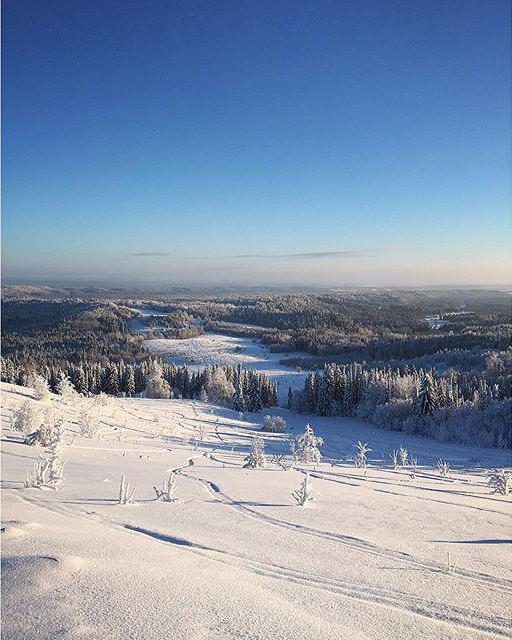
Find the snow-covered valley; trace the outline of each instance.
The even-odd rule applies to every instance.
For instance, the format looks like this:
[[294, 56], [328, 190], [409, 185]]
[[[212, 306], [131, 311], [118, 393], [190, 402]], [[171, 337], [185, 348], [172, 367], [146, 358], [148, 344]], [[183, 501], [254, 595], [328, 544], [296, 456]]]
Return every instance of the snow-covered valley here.
[[[487, 483], [488, 469], [510, 465], [510, 451], [450, 445], [378, 429], [349, 418], [312, 417], [274, 409], [241, 417], [230, 409], [190, 400], [112, 399], [103, 406], [93, 399], [65, 399], [60, 396], [36, 402], [30, 389], [2, 383], [3, 589], [3, 633], [5, 638], [189, 639], [259, 638], [314, 639], [468, 638], [509, 637], [512, 629], [507, 618], [512, 593], [510, 497], [491, 494]], [[28, 400], [41, 414], [52, 404], [65, 421], [64, 481], [57, 490], [24, 487], [25, 474], [46, 451], [22, 443], [21, 434], [12, 430], [12, 413]], [[304, 430], [307, 420], [325, 441], [319, 465], [291, 464], [288, 440]], [[253, 435], [264, 437], [267, 466], [259, 469], [243, 468]], [[90, 405], [99, 413], [100, 431], [94, 439], [77, 435], [81, 412]], [[289, 426], [286, 434], [261, 433], [265, 413], [284, 416]], [[157, 501], [154, 486], [161, 487], [170, 470], [174, 470], [176, 502]], [[291, 495], [303, 481], [308, 468], [314, 500], [300, 507]], [[410, 464], [393, 469], [390, 453], [401, 445], [418, 461], [415, 473]], [[135, 489], [133, 504], [119, 505], [119, 483], [122, 475]], [[357, 440], [369, 443], [368, 469], [354, 467]], [[447, 475], [441, 475], [435, 464], [439, 457], [451, 466]]]

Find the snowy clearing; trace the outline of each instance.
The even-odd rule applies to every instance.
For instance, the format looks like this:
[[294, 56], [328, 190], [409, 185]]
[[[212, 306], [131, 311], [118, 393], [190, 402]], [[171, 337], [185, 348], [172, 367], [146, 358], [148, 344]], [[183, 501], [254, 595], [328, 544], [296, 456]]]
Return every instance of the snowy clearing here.
[[[510, 637], [511, 625], [505, 615], [511, 603], [510, 498], [489, 493], [486, 468], [510, 464], [510, 452], [449, 445], [380, 430], [347, 418], [310, 418], [316, 434], [325, 438], [322, 463], [309, 467], [313, 501], [302, 507], [291, 497], [305, 478], [305, 464], [284, 471], [272, 455], [288, 453], [287, 437], [303, 432], [307, 417], [276, 409], [240, 420], [234, 411], [194, 401], [118, 399], [101, 408], [100, 437], [91, 440], [76, 436], [80, 408], [94, 400], [69, 401], [54, 395], [51, 401], [30, 401], [42, 412], [51, 402], [65, 419], [66, 435], [64, 481], [57, 491], [23, 487], [26, 473], [43, 450], [22, 444], [20, 434], [9, 429], [11, 412], [32, 396], [30, 389], [3, 384], [2, 426], [3, 546], [3, 631], [5, 638], [184, 639], [274, 638], [299, 639], [453, 639]], [[242, 468], [254, 434], [264, 437], [267, 466], [261, 469]], [[393, 470], [389, 453], [402, 444], [418, 461], [416, 479], [411, 479], [411, 466]], [[288, 434], [261, 433], [264, 414], [283, 415], [288, 423]], [[158, 500], [153, 487], [160, 487], [174, 469], [176, 501]], [[354, 468], [355, 441], [369, 442], [368, 469]], [[133, 504], [119, 505], [119, 482], [123, 474], [135, 491]], [[446, 478], [434, 467], [440, 457], [452, 468]]]
[[[264, 373], [277, 384], [279, 402], [284, 401], [289, 387], [296, 389], [303, 387], [307, 372], [297, 371], [290, 367], [280, 364], [280, 360], [288, 356], [288, 354], [270, 352], [267, 347], [255, 339], [235, 337], [212, 333], [207, 333], [198, 337], [180, 340], [176, 339], [153, 339], [144, 341], [145, 346], [153, 353], [160, 356], [170, 363], [187, 365], [192, 369], [203, 369], [206, 365], [239, 366], [246, 369], [252, 369]], [[295, 357], [302, 357], [308, 355], [300, 352], [294, 352]]]

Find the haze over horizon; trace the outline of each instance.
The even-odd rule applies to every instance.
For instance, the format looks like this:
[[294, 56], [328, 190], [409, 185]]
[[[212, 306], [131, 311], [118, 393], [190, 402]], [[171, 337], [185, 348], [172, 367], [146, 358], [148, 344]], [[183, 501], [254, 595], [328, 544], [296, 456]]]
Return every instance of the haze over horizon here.
[[512, 281], [510, 110], [510, 3], [505, 1], [398, 1], [281, 3], [131, 1], [5, 0], [3, 4], [3, 195], [2, 256], [4, 281], [59, 280], [136, 284], [265, 286], [270, 285], [354, 286], [509, 285]]

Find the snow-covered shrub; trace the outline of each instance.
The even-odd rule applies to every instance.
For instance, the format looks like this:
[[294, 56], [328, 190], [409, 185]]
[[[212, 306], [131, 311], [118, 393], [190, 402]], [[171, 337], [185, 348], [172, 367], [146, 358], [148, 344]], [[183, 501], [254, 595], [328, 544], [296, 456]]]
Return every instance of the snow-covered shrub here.
[[403, 467], [407, 465], [409, 456], [407, 449], [402, 446], [400, 446], [400, 448], [398, 452], [399, 456], [400, 464]]
[[293, 468], [293, 462], [288, 462], [286, 457], [284, 454], [280, 455], [274, 454], [271, 459], [271, 463], [274, 464], [284, 470], [289, 470]]
[[412, 457], [410, 459], [410, 476], [412, 480], [415, 480], [417, 475], [417, 459]]
[[27, 400], [18, 408], [14, 411], [12, 425], [13, 430], [17, 431], [23, 434], [28, 434], [36, 430], [40, 422], [40, 415], [39, 413], [31, 401]]
[[42, 376], [38, 374], [34, 373], [29, 378], [28, 383], [30, 387], [33, 387], [34, 391], [34, 396], [36, 400], [47, 401], [50, 397], [50, 391], [46, 379]]
[[490, 474], [488, 482], [488, 486], [492, 489], [491, 493], [495, 494], [508, 495], [512, 492], [512, 472], [505, 470], [498, 470], [496, 469]]
[[252, 437], [251, 448], [248, 456], [244, 459], [245, 463], [244, 468], [250, 468], [252, 469], [266, 467], [266, 459], [264, 453], [264, 443], [262, 438], [258, 437]]
[[296, 438], [293, 453], [295, 459], [305, 463], [313, 463], [318, 464], [321, 459], [321, 454], [318, 448], [324, 444], [323, 438], [315, 436], [313, 429], [309, 423], [307, 423], [305, 432]]
[[263, 423], [263, 431], [267, 432], [278, 433], [282, 433], [286, 432], [286, 421], [283, 417], [279, 416], [275, 416], [265, 415]]
[[94, 400], [95, 404], [99, 407], [109, 407], [112, 403], [112, 399], [110, 396], [103, 392], [101, 392], [101, 393], [95, 396]]
[[156, 494], [157, 500], [161, 499], [166, 502], [173, 502], [178, 500], [175, 496], [176, 490], [176, 483], [175, 474], [171, 471], [170, 471], [167, 479], [163, 483], [162, 489], [159, 489], [155, 486], [153, 487]]
[[99, 435], [99, 418], [92, 408], [83, 408], [78, 417], [78, 432], [81, 437], [93, 439]]
[[64, 428], [62, 420], [56, 421], [49, 436], [47, 457], [34, 464], [32, 472], [27, 471], [27, 475], [25, 483], [25, 487], [36, 487], [56, 489], [61, 485], [64, 479], [63, 474], [63, 470], [65, 462], [62, 456], [64, 444]]
[[363, 468], [366, 473], [367, 463], [368, 465], [367, 457], [367, 453], [373, 451], [368, 447], [368, 443], [363, 443], [360, 441], [358, 441], [355, 446], [356, 446], [357, 452], [354, 463], [356, 468]]
[[449, 462], [440, 458], [440, 459], [437, 460], [436, 465], [439, 472], [441, 476], [446, 477], [449, 475], [450, 471], [450, 467]]
[[122, 474], [120, 483], [119, 492], [118, 503], [121, 505], [133, 504], [133, 500], [136, 489], [130, 487], [130, 484], [126, 481], [126, 477]]
[[50, 461], [46, 459], [42, 459], [37, 462], [34, 462], [32, 471], [27, 470], [24, 485], [25, 488], [37, 488], [43, 486], [45, 482], [45, 477], [47, 469]]
[[52, 406], [44, 412], [44, 419], [37, 430], [27, 435], [24, 442], [28, 445], [39, 445], [45, 447], [49, 445], [55, 438], [58, 435], [63, 431], [62, 424], [63, 420], [56, 412]]
[[146, 377], [146, 397], [156, 399], [166, 399], [170, 398], [170, 387], [167, 381], [163, 377], [163, 367], [156, 361], [154, 360]]
[[403, 424], [407, 418], [412, 414], [412, 399], [392, 399], [389, 403], [378, 405], [375, 410], [370, 420], [372, 423], [382, 428], [397, 431], [401, 431], [403, 428]]
[[304, 506], [313, 499], [313, 497], [309, 475], [309, 471], [307, 470], [303, 481], [297, 490], [291, 494], [300, 506]]

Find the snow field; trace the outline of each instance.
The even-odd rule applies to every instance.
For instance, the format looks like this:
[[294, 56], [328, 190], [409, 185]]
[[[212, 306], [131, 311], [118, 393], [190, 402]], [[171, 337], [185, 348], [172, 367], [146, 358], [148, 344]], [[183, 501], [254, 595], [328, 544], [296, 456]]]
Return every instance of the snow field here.
[[[21, 435], [8, 429], [11, 410], [33, 396], [30, 389], [2, 384], [3, 585], [5, 637], [130, 638], [466, 638], [509, 637], [511, 630], [507, 615], [512, 594], [510, 540], [510, 498], [491, 494], [486, 484], [487, 468], [508, 465], [510, 452], [449, 445], [376, 429], [351, 419], [309, 417], [275, 409], [267, 413], [286, 416], [288, 434], [261, 433], [264, 412], [239, 420], [235, 411], [195, 401], [116, 399], [101, 409], [101, 437], [93, 440], [75, 436], [80, 403], [54, 396], [50, 402], [32, 401], [42, 409], [53, 403], [65, 419], [67, 430], [65, 481], [57, 491], [23, 488], [25, 473], [42, 450], [19, 443]], [[307, 420], [325, 440], [323, 462], [309, 468], [314, 500], [301, 508], [291, 496], [304, 478], [305, 464], [286, 471], [270, 460], [274, 453], [288, 453], [288, 438], [303, 431]], [[402, 443], [418, 458], [417, 479], [412, 481], [408, 467], [394, 472], [388, 454]], [[267, 466], [262, 469], [242, 469], [254, 434], [264, 437]], [[178, 502], [157, 502], [153, 486], [160, 487], [172, 468], [175, 472]], [[366, 475], [352, 463], [357, 439], [372, 447]], [[134, 506], [116, 504], [121, 474], [136, 488]], [[447, 479], [433, 468], [438, 457], [448, 460], [452, 469]]]

